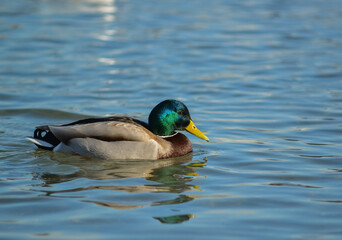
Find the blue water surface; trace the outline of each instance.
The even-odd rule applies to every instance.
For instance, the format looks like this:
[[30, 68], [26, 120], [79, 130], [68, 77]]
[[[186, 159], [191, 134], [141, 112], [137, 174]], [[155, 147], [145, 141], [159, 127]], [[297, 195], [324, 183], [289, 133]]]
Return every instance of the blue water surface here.
[[[285, 1], [253, 0], [240, 1], [116, 0], [1, 0], [0, 6], [0, 239], [263, 239], [342, 239], [342, 229], [342, 0]], [[196, 124], [210, 139], [209, 143], [187, 134], [193, 143], [194, 153], [177, 159], [128, 161], [92, 159], [36, 149], [25, 137], [31, 135], [36, 125], [65, 123], [88, 117], [121, 114], [146, 120], [150, 111], [158, 102], [169, 98], [181, 100], [187, 105]]]

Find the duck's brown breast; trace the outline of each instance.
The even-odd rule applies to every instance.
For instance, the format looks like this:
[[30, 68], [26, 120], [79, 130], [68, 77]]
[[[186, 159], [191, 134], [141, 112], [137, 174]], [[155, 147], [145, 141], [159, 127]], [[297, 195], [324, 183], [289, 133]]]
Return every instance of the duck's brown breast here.
[[170, 158], [182, 156], [191, 152], [192, 152], [192, 145], [190, 140], [184, 135], [180, 133], [178, 133], [174, 135], [169, 137], [164, 138], [164, 140], [168, 141], [171, 145], [171, 149], [169, 153], [166, 155], [165, 156], [161, 156], [161, 158]]

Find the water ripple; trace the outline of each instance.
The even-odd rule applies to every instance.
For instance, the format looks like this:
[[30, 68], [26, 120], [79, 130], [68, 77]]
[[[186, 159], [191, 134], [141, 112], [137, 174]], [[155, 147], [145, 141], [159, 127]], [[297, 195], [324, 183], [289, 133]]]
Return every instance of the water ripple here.
[[[222, 1], [158, 1], [72, 0], [68, 1], [22, 0], [0, 2], [0, 39], [1, 45], [0, 70], [0, 142], [1, 238], [8, 239], [64, 238], [99, 239], [126, 238], [134, 239], [147, 235], [151, 238], [221, 238], [226, 235], [234, 239], [305, 239], [322, 238], [341, 239], [340, 226], [342, 215], [337, 209], [342, 199], [340, 190], [341, 170], [342, 95], [341, 68], [341, 1], [312, 0], [309, 5], [303, 1]], [[184, 158], [167, 161], [105, 161], [38, 150], [23, 138], [29, 136], [36, 125], [64, 123], [88, 117], [121, 114], [146, 120], [152, 107], [165, 98], [176, 98], [186, 103], [196, 124], [212, 141], [206, 143], [186, 133], [193, 143], [193, 154]], [[178, 231], [167, 231], [171, 227]]]

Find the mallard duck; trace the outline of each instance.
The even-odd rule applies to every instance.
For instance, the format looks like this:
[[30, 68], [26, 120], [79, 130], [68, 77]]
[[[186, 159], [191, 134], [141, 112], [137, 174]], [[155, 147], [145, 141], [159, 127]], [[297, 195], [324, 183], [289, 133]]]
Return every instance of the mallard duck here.
[[187, 107], [181, 102], [177, 100], [165, 100], [153, 108], [148, 119], [148, 123], [133, 118], [116, 116], [101, 118], [93, 118], [85, 119], [62, 125], [51, 125], [37, 126], [34, 132], [34, 136], [27, 138], [39, 148], [60, 152], [78, 154], [84, 156], [95, 157], [107, 159], [160, 159], [178, 157], [186, 154], [192, 151], [192, 145], [189, 139], [184, 135], [176, 131], [185, 130], [204, 140], [209, 141], [208, 137], [198, 130], [191, 118]]

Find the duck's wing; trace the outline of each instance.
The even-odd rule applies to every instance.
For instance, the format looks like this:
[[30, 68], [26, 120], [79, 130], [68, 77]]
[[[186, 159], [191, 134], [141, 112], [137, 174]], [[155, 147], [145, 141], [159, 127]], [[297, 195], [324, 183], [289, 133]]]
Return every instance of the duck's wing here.
[[133, 118], [121, 116], [109, 116], [111, 117], [97, 118], [92, 118], [84, 119], [73, 122], [66, 124], [61, 125], [64, 126], [68, 126], [86, 124], [102, 122], [106, 122], [113, 121], [118, 122], [135, 123], [140, 125], [146, 128], [148, 128], [148, 124], [144, 122]]
[[112, 142], [113, 141], [132, 141], [145, 142], [155, 138], [156, 136], [146, 128], [132, 121], [128, 122], [118, 121], [97, 121], [99, 122], [77, 124], [67, 125], [47, 126], [48, 128], [58, 140], [64, 143], [68, 143], [69, 139], [80, 138], [92, 138], [104, 141]]

